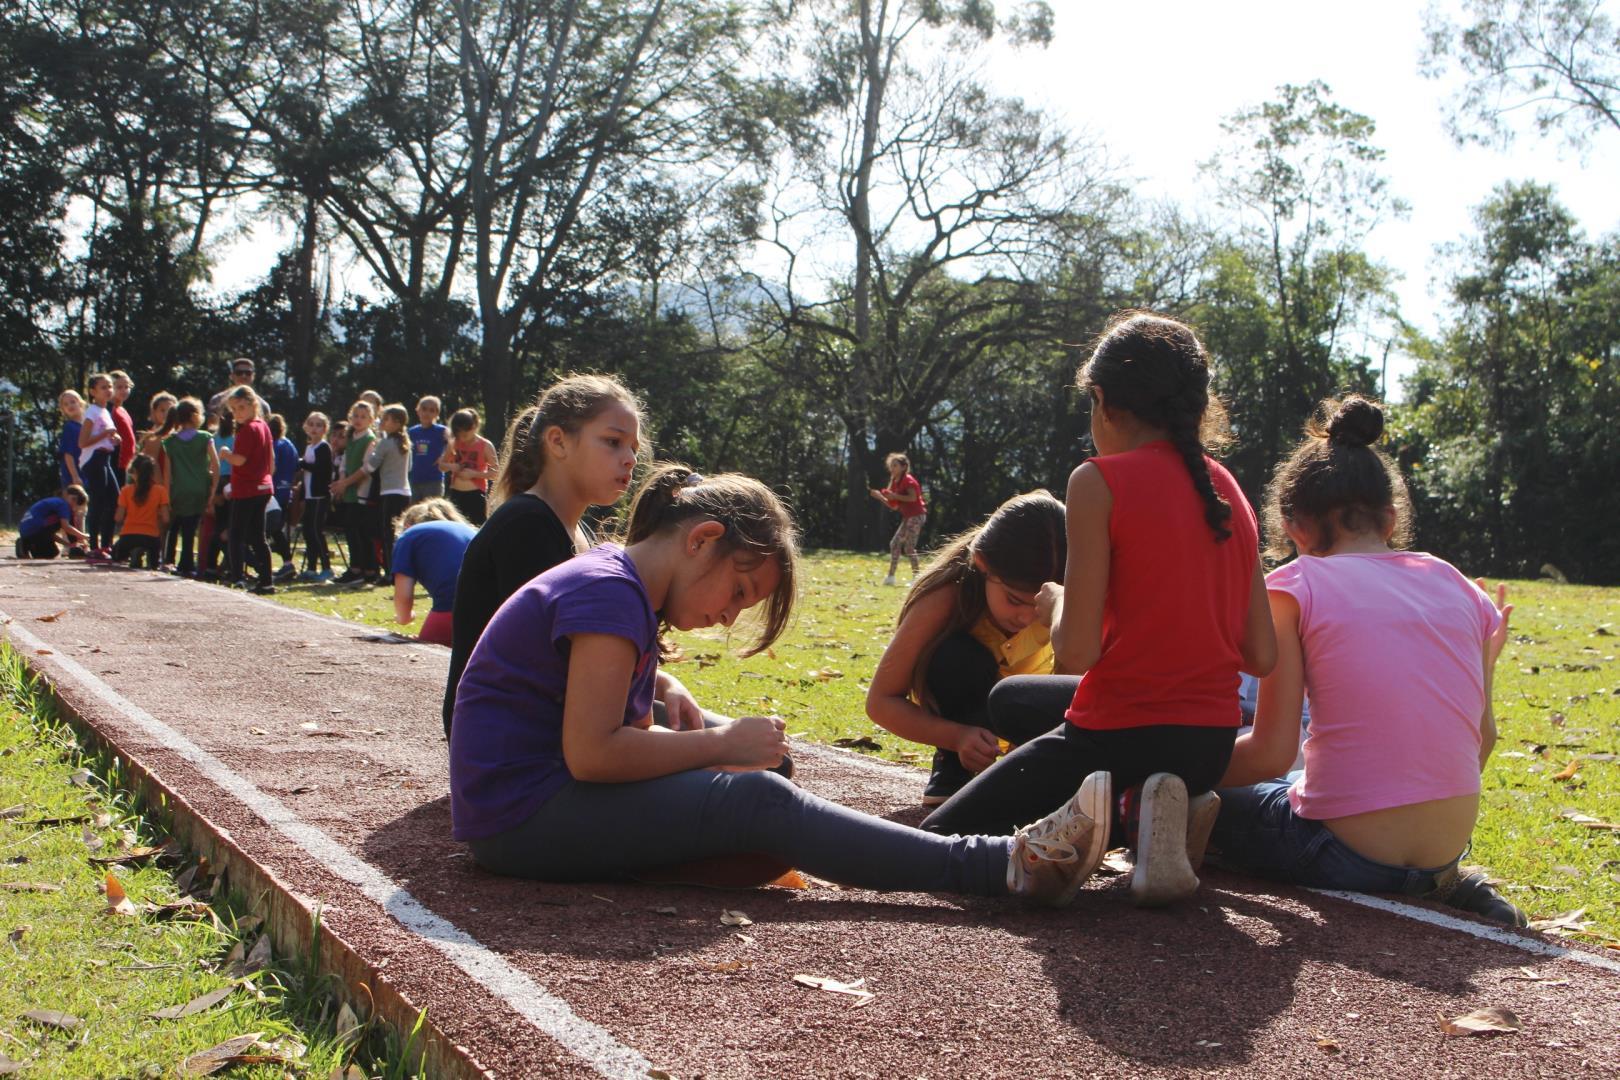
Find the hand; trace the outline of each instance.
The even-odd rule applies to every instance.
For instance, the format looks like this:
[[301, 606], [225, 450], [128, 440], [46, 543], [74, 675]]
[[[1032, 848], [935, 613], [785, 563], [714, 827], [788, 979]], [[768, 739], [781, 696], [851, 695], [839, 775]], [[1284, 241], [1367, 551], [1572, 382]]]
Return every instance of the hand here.
[[869, 494], [875, 499], [886, 503], [887, 499], [883, 492], [877, 489], [869, 489]]
[[788, 750], [785, 733], [785, 721], [778, 717], [755, 717], [739, 717], [724, 729], [724, 758], [717, 764], [753, 768], [773, 768], [779, 764]]
[[[1510, 617], [1515, 606], [1506, 602], [1507, 586], [1499, 582], [1493, 602], [1502, 616], [1501, 623], [1488, 641], [1490, 662], [1493, 666], [1505, 646], [1508, 637]], [[1489, 595], [1489, 591], [1485, 578], [1475, 578], [1475, 584]]]
[[1055, 582], [1045, 582], [1037, 594], [1035, 620], [1048, 628], [1052, 627], [1056, 610], [1063, 596], [1063, 586]]
[[688, 730], [702, 730], [705, 726], [703, 711], [689, 690], [677, 683], [664, 688], [662, 699], [665, 706], [667, 724], [671, 730], [679, 731]]
[[121, 446], [122, 438], [116, 431], [109, 431], [105, 436], [111, 447], [115, 449]]
[[974, 726], [964, 726], [954, 748], [965, 768], [976, 774], [982, 772], [992, 764], [1001, 753], [998, 738], [989, 730]]

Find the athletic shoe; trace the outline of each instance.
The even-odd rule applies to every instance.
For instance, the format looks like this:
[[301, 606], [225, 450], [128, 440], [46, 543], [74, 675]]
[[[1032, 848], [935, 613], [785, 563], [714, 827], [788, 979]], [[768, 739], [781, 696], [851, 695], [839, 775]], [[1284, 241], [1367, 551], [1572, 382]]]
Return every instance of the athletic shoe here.
[[892, 587], [896, 585], [896, 581], [893, 574], [889, 574], [883, 579], [882, 586]]
[[326, 569], [319, 572], [314, 579], [317, 583], [324, 584], [333, 583], [334, 577], [330, 569]]
[[1188, 805], [1187, 845], [1187, 857], [1191, 868], [1196, 871], [1201, 867], [1214, 826], [1218, 817], [1221, 801], [1217, 793], [1210, 791], [1190, 799]]
[[1185, 785], [1181, 778], [1171, 773], [1154, 773], [1143, 785], [1135, 864], [1131, 885], [1132, 897], [1138, 906], [1163, 906], [1194, 895], [1200, 882], [1188, 859], [1188, 799]]
[[296, 566], [292, 563], [286, 563], [272, 575], [272, 579], [278, 582], [282, 582], [290, 580], [294, 578], [296, 574]]
[[1507, 927], [1527, 928], [1529, 920], [1525, 913], [1500, 893], [1483, 872], [1474, 870], [1464, 874], [1453, 868], [1437, 880], [1435, 891], [1430, 898], [1439, 900], [1450, 907], [1473, 914]]
[[74, 545], [67, 548], [66, 557], [71, 558], [85, 558], [89, 555], [89, 550], [79, 545]]
[[97, 548], [90, 551], [85, 558], [87, 563], [104, 564], [111, 564], [111, 555], [109, 550], [104, 548]]
[[350, 584], [361, 580], [364, 575], [359, 571], [351, 567], [340, 575], [333, 579], [333, 583], [343, 585]]
[[253, 586], [251, 590], [254, 595], [274, 595], [277, 591], [276, 587], [271, 584], [262, 584]]
[[972, 774], [962, 765], [959, 757], [955, 752], [942, 748], [937, 748], [933, 757], [931, 772], [920, 801], [923, 806], [936, 806], [945, 802], [972, 779]]
[[313, 583], [320, 580], [320, 575], [313, 569], [303, 571], [297, 575], [296, 581], [306, 583]]
[[1111, 798], [1111, 775], [1100, 771], [1087, 776], [1074, 796], [1062, 807], [1016, 833], [1009, 856], [1007, 880], [1009, 892], [1055, 907], [1067, 906], [1100, 863], [1106, 846]]

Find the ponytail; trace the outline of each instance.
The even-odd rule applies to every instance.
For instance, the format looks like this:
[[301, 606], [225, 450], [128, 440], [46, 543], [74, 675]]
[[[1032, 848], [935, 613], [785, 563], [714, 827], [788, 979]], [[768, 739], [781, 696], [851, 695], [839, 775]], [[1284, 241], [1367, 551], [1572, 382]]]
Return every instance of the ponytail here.
[[639, 428], [645, 425], [644, 406], [632, 392], [612, 376], [589, 374], [571, 374], [563, 377], [544, 391], [511, 421], [500, 451], [498, 471], [490, 491], [489, 508], [491, 512], [503, 501], [528, 490], [538, 482], [546, 463], [543, 440], [547, 430], [558, 426], [565, 434], [573, 435], [612, 404], [621, 404], [633, 414]]

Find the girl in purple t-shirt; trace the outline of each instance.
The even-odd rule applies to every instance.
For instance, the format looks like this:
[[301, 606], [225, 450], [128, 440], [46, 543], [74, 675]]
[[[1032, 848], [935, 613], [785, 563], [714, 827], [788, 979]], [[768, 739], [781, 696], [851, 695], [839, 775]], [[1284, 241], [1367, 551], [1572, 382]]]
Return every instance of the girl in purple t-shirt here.
[[[1221, 807], [1213, 841], [1226, 865], [1315, 887], [1427, 896], [1511, 925], [1524, 925], [1524, 916], [1479, 874], [1460, 875], [1457, 868], [1479, 813], [1480, 776], [1497, 736], [1490, 702], [1493, 670], [1506, 638], [1508, 606], [1501, 588], [1495, 602], [1451, 565], [1430, 555], [1399, 550], [1410, 530], [1410, 502], [1401, 476], [1376, 446], [1385, 420], [1380, 406], [1353, 394], [1341, 402], [1325, 401], [1305, 440], [1274, 477], [1266, 515], [1274, 554], [1299, 556], [1267, 576], [1267, 589], [1278, 640], [1278, 664], [1261, 685], [1255, 727], [1237, 739], [1220, 793]], [[1313, 715], [1301, 773], [1276, 781], [1296, 757], [1304, 692], [1308, 691]]]
[[522, 586], [496, 613], [475, 647], [458, 688], [450, 740], [451, 803], [454, 835], [469, 844], [479, 864], [495, 873], [552, 881], [615, 878], [712, 856], [763, 854], [841, 884], [874, 889], [1020, 895], [1061, 907], [1072, 899], [1107, 838], [1106, 774], [1089, 777], [1067, 805], [1011, 836], [936, 836], [810, 796], [772, 769], [788, 750], [782, 719], [746, 716], [727, 723], [670, 730], [651, 724], [662, 629], [730, 625], [748, 608], [765, 603], [764, 629], [752, 652], [763, 650], [784, 630], [793, 604], [797, 541], [790, 515], [772, 492], [757, 481], [731, 474], [706, 479], [677, 464], [656, 468], [632, 501], [624, 547], [608, 544], [564, 562]]

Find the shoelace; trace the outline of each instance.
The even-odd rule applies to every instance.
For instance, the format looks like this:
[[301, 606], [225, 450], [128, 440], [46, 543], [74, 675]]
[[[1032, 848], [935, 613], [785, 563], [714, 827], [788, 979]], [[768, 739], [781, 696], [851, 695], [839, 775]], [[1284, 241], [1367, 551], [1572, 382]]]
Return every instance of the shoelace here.
[[1032, 852], [1042, 860], [1055, 863], [1065, 863], [1078, 861], [1078, 852], [1073, 845], [1066, 842], [1033, 835], [1026, 832], [1020, 834], [1023, 846], [1008, 863], [1008, 890], [1015, 895], [1023, 895], [1026, 890], [1026, 882], [1030, 872], [1026, 853]]

